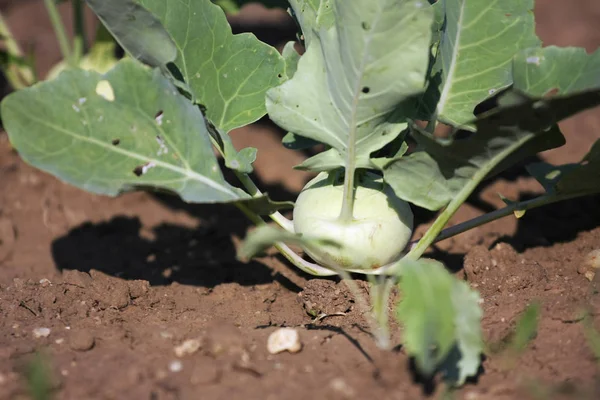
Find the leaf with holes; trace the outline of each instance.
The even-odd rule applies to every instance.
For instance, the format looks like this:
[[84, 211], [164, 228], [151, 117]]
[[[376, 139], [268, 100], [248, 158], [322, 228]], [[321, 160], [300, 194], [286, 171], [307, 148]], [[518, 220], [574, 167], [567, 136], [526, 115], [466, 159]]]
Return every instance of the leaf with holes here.
[[63, 72], [57, 79], [11, 94], [2, 101], [1, 110], [10, 141], [25, 161], [56, 176], [62, 180], [91, 192], [112, 196], [141, 187], [175, 192], [188, 202], [229, 202], [249, 198], [247, 194], [227, 183], [220, 170], [200, 110], [179, 94], [175, 87], [156, 70], [152, 70], [132, 60], [124, 60], [105, 75], [90, 71], [74, 70]]
[[205, 114], [208, 120], [225, 133], [258, 120], [266, 113], [264, 97], [267, 90], [285, 81], [285, 61], [276, 49], [258, 40], [254, 35], [247, 33], [233, 35], [223, 11], [209, 0], [87, 0], [90, 5], [126, 49], [143, 61], [160, 51], [159, 45], [140, 48], [139, 43], [143, 37], [131, 44], [124, 39], [143, 31], [145, 22], [129, 10], [142, 6], [161, 23], [163, 29], [170, 37], [176, 50], [172, 57], [161, 59], [151, 65], [163, 67], [171, 60], [178, 69], [196, 101], [206, 107]]
[[[315, 159], [310, 165], [313, 170], [331, 169], [343, 166], [352, 170], [349, 166], [370, 167], [370, 154], [393, 140], [405, 126], [405, 116], [397, 112], [398, 104], [423, 90], [424, 78], [428, 62], [428, 48], [431, 36], [430, 29], [433, 17], [432, 8], [424, 1], [361, 1], [349, 7], [341, 0], [328, 2], [335, 20], [329, 29], [318, 24], [319, 15], [306, 1], [292, 1], [291, 4], [302, 26], [308, 48], [301, 57], [294, 78], [267, 92], [267, 108], [270, 116], [278, 125], [294, 134], [327, 144], [334, 149], [326, 159]], [[397, 65], [402, 65], [403, 73], [398, 73]]]

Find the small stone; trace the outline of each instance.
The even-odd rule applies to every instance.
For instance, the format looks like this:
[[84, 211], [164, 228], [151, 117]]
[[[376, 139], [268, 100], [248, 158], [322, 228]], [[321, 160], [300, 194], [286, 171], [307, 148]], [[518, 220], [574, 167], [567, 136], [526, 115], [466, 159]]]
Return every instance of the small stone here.
[[589, 280], [590, 282], [593, 281], [594, 278], [596, 274], [593, 270], [589, 270], [584, 273], [585, 278]]
[[50, 279], [44, 278], [40, 280], [39, 283], [41, 287], [46, 287], [50, 285], [51, 283]]
[[55, 343], [59, 345], [63, 344], [64, 342], [64, 338], [59, 338], [55, 340]]
[[292, 328], [280, 328], [270, 334], [267, 343], [267, 348], [270, 354], [276, 354], [285, 351], [287, 351], [291, 353], [295, 353], [300, 351], [302, 347], [298, 332]]
[[201, 342], [197, 339], [189, 339], [174, 348], [175, 355], [180, 358], [186, 355], [190, 355], [196, 353], [201, 347]]
[[40, 328], [36, 328], [32, 331], [34, 338], [45, 338], [49, 336], [51, 332], [52, 331], [48, 328], [44, 327], [38, 327]]
[[69, 346], [72, 350], [79, 351], [87, 351], [93, 348], [95, 344], [95, 339], [93, 335], [90, 331], [84, 329], [82, 330], [72, 330], [69, 336]]
[[598, 269], [600, 269], [600, 249], [596, 249], [591, 251], [584, 257], [582, 262], [577, 269], [578, 273], [583, 274], [591, 282], [594, 278]]
[[354, 389], [350, 387], [344, 379], [337, 377], [339, 378], [334, 378], [330, 383], [330, 387], [344, 398], [350, 398], [354, 397], [355, 393]]
[[591, 251], [585, 256], [584, 261], [584, 265], [585, 265], [590, 268], [595, 269], [600, 269], [600, 249], [596, 249]]
[[181, 361], [177, 360], [176, 360], [169, 363], [169, 370], [174, 373], [179, 372], [183, 369], [183, 365]]

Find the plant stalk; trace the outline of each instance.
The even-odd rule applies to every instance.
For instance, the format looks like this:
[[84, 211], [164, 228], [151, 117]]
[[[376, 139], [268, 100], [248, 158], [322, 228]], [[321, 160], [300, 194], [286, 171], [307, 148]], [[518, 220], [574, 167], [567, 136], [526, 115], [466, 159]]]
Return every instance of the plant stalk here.
[[[263, 195], [256, 185], [247, 174], [238, 171], [234, 171], [235, 174], [249, 194], [254, 197], [258, 197]], [[295, 233], [294, 232], [293, 222], [285, 217], [280, 212], [276, 211], [268, 216], [282, 228], [291, 233]]]
[[564, 195], [552, 195], [546, 194], [530, 200], [513, 203], [501, 209], [485, 214], [464, 222], [443, 230], [439, 234], [435, 239], [433, 243], [435, 243], [449, 238], [474, 228], [504, 217], [519, 211], [523, 212], [542, 206], [576, 197], [579, 195], [572, 195], [568, 196]]
[[73, 57], [75, 65], [79, 65], [82, 56], [87, 53], [87, 40], [85, 26], [85, 8], [82, 0], [72, 0], [72, 5], [74, 25]]
[[72, 67], [76, 67], [76, 64], [73, 58], [68, 37], [66, 33], [65, 27], [56, 5], [55, 0], [44, 0], [44, 2], [47, 12], [55, 33], [64, 60]]

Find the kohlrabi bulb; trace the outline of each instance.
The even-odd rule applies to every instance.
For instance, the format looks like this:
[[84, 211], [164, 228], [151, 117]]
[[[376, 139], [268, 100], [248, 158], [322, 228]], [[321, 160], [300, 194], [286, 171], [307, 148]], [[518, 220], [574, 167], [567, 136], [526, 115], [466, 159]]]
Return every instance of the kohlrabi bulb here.
[[319, 264], [327, 268], [350, 270], [369, 270], [376, 269], [397, 260], [400, 256], [411, 237], [413, 225], [413, 215], [408, 203], [397, 197], [389, 186], [382, 181], [381, 177], [371, 173], [363, 173], [357, 174], [353, 220], [344, 223], [339, 217], [342, 208], [344, 187], [340, 182], [336, 182], [338, 173], [320, 173], [306, 185], [297, 199], [293, 214], [294, 231], [307, 237], [323, 239], [334, 242], [341, 246], [325, 244], [304, 246], [304, 251]]

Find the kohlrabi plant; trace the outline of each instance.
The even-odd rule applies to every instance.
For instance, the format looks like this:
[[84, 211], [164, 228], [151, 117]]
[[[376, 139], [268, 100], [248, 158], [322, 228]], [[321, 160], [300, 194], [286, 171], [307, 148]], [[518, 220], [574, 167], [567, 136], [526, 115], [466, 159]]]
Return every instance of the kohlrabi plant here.
[[[533, 0], [440, 0], [434, 4], [421, 0], [290, 0], [290, 13], [299, 24], [299, 43], [288, 43], [281, 53], [247, 33], [233, 35], [222, 10], [209, 0], [86, 0], [128, 55], [106, 74], [74, 69], [62, 72], [57, 78], [14, 93], [3, 100], [0, 111], [11, 142], [25, 161], [89, 192], [112, 196], [138, 189], [169, 191], [192, 203], [230, 203], [256, 224], [240, 250], [239, 259], [247, 259], [274, 245], [290, 262], [307, 273], [318, 276], [341, 275], [353, 288], [349, 273], [362, 273], [370, 278], [373, 332], [380, 347], [389, 347], [388, 306], [391, 290], [398, 285], [402, 299], [397, 308], [404, 346], [424, 375], [440, 372], [451, 383], [460, 384], [478, 372], [482, 349], [480, 297], [468, 284], [453, 277], [439, 262], [421, 257], [434, 242], [512, 213], [520, 217], [531, 208], [600, 191], [600, 141], [580, 163], [558, 166], [541, 163], [527, 166], [547, 192], [526, 202], [505, 199], [506, 207], [444, 230], [451, 217], [482, 182], [533, 155], [565, 144], [557, 122], [600, 103], [600, 53], [589, 54], [578, 48], [543, 47], [534, 32]], [[315, 147], [325, 149], [296, 167], [317, 173], [301, 192], [295, 204], [270, 200], [249, 177], [257, 149], [235, 149], [228, 134], [231, 130], [251, 123], [266, 115], [286, 132], [284, 146], [295, 149]], [[412, 243], [413, 218], [411, 206], [441, 212], [423, 236]], [[225, 166], [237, 176], [236, 182], [226, 181], [214, 150], [222, 155]], [[293, 221], [279, 212], [293, 207]], [[288, 245], [302, 247], [306, 257], [293, 251]], [[438, 135], [443, 127], [450, 129], [450, 135]], [[266, 225], [265, 216], [275, 223]]]

